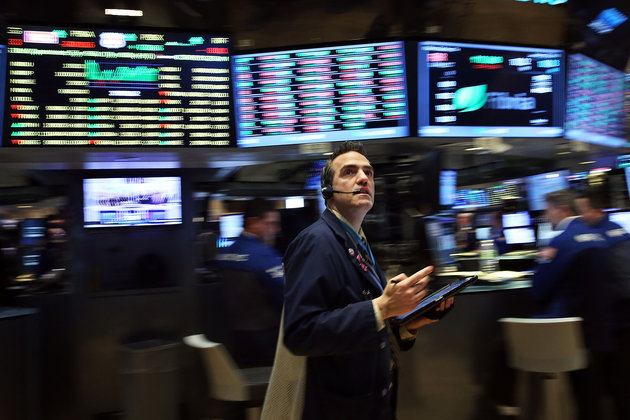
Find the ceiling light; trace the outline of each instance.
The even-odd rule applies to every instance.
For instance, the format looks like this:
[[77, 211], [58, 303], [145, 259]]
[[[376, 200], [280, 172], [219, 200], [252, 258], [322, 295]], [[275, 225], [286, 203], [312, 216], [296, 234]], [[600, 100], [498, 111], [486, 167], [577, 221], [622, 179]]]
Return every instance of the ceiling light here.
[[584, 161], [579, 163], [580, 164], [582, 164], [582, 165], [595, 163], [597, 161]]
[[132, 16], [136, 17], [143, 16], [143, 11], [141, 10], [125, 9], [105, 9], [105, 14], [107, 15], [122, 16]]

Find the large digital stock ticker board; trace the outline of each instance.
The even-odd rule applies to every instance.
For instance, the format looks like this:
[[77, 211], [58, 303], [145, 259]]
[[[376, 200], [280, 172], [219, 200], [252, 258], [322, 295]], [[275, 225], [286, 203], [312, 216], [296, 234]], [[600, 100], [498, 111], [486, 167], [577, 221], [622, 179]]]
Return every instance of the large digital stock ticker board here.
[[429, 41], [418, 43], [418, 135], [432, 137], [557, 137], [563, 134], [564, 104], [564, 51], [555, 49]]
[[237, 143], [239, 147], [267, 146], [345, 140], [404, 137], [409, 135], [409, 122], [407, 101], [404, 42], [383, 42], [369, 44], [334, 46], [237, 55], [232, 58], [232, 68], [235, 104]]
[[230, 146], [233, 131], [230, 126], [231, 118], [229, 56], [229, 38], [205, 34], [159, 31], [154, 29], [130, 30], [83, 28], [10, 26], [8, 30], [7, 81], [7, 102], [3, 144], [15, 146]]

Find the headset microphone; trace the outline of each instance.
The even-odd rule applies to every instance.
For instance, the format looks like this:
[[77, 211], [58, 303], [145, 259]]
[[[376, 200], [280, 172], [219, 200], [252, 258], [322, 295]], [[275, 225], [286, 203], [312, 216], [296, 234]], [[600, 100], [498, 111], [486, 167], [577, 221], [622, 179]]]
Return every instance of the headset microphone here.
[[332, 197], [334, 193], [345, 194], [360, 194], [361, 190], [346, 191], [342, 191], [334, 190], [333, 188], [326, 186], [321, 189], [321, 193], [325, 199], [328, 199]]

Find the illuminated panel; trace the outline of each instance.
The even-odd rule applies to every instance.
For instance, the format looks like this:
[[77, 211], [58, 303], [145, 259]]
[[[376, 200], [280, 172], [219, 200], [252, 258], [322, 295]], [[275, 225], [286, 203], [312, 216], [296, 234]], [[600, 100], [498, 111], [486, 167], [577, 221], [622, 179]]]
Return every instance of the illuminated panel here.
[[0, 44], [0, 141], [2, 140], [3, 132], [3, 120], [5, 101], [5, 85], [6, 77], [5, 73], [6, 65], [6, 46]]
[[565, 126], [566, 130], [565, 137], [572, 139], [609, 146], [625, 146], [626, 142], [625, 137], [627, 132], [624, 108], [624, 73], [583, 55], [579, 54], [571, 54], [568, 58], [566, 119]]
[[569, 175], [569, 170], [560, 170], [557, 171], [529, 176], [525, 178], [527, 187], [527, 193], [529, 208], [530, 211], [544, 210], [546, 207], [545, 195], [554, 191], [565, 189], [569, 188], [569, 182], [567, 178]]
[[181, 177], [161, 177], [107, 178], [83, 178], [83, 201], [84, 227], [89, 228], [109, 227], [170, 225], [182, 223], [181, 184]]
[[418, 47], [418, 135], [432, 137], [560, 137], [563, 131], [564, 54], [563, 50], [444, 42], [419, 42]]
[[440, 205], [450, 207], [455, 203], [457, 176], [457, 172], [453, 170], [441, 170], [440, 173], [439, 189]]
[[192, 33], [161, 32], [157, 30], [105, 30], [56, 27], [14, 27], [8, 27], [7, 94], [3, 145], [18, 147], [31, 146], [158, 146], [232, 146], [229, 58], [229, 38]]
[[453, 207], [453, 209], [461, 209], [472, 208], [485, 207], [490, 205], [488, 194], [485, 189], [480, 188], [478, 189], [467, 189], [457, 190]]
[[516, 199], [520, 198], [520, 180], [509, 180], [511, 181], [506, 181], [499, 185], [492, 186], [487, 188], [489, 199], [490, 205], [500, 205], [504, 204], [504, 200], [512, 199]]
[[625, 74], [625, 78], [624, 93], [625, 99], [624, 112], [626, 116], [626, 127], [627, 131], [630, 131], [630, 74]]
[[360, 139], [404, 137], [409, 135], [409, 126], [404, 55], [404, 44], [400, 42], [378, 43], [239, 55], [232, 58], [232, 68], [236, 115], [237, 143], [239, 147], [264, 146]]

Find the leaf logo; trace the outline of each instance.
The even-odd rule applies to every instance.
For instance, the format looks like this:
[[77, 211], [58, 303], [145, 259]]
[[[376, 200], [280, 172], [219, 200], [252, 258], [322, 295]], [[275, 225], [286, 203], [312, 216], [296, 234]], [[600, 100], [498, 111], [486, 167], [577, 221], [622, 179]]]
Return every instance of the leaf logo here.
[[464, 87], [456, 91], [453, 99], [453, 104], [456, 110], [460, 112], [470, 112], [475, 111], [481, 108], [485, 105], [486, 101], [487, 84], [465, 87]]

